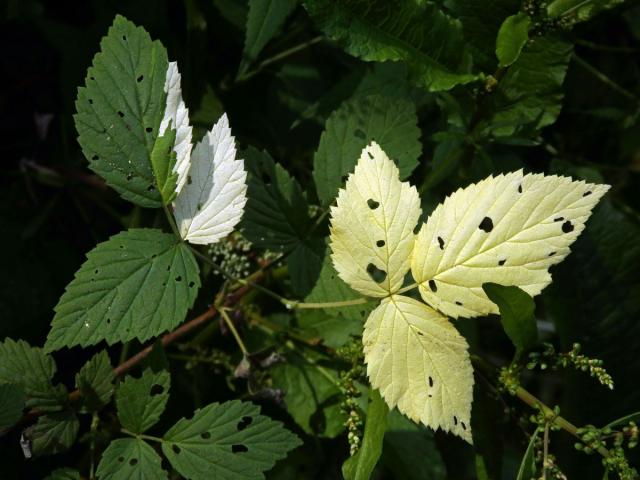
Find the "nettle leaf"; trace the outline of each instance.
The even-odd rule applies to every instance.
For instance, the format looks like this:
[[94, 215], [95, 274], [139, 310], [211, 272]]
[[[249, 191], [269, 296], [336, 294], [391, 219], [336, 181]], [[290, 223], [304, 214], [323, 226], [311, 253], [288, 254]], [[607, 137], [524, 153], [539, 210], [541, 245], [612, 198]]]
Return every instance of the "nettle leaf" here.
[[499, 67], [507, 67], [516, 61], [520, 55], [522, 49], [528, 40], [529, 29], [531, 25], [531, 18], [524, 13], [520, 13], [507, 17], [499, 29], [496, 41], [496, 55], [499, 61]]
[[162, 460], [155, 450], [144, 441], [137, 438], [126, 438], [112, 441], [103, 453], [97, 468], [96, 475], [99, 480], [135, 480], [158, 479], [167, 479], [168, 475], [161, 465]]
[[570, 252], [569, 247], [581, 233], [592, 209], [609, 188], [605, 185], [588, 184], [582, 181], [573, 181], [569, 178], [536, 174], [523, 175], [522, 170], [490, 178], [457, 191], [436, 208], [418, 233], [412, 259], [412, 273], [419, 286], [422, 298], [431, 306], [451, 317], [473, 317], [498, 312], [498, 307], [488, 299], [481, 285], [488, 282], [518, 286], [531, 296], [539, 294], [552, 280], [548, 268], [562, 261]]
[[58, 408], [67, 401], [67, 389], [62, 385], [52, 385], [52, 379], [56, 371], [56, 364], [52, 357], [44, 353], [43, 349], [31, 346], [22, 340], [15, 341], [8, 338], [0, 344], [0, 383], [13, 384], [23, 392], [26, 398], [25, 406], [29, 408], [37, 408], [44, 411]]
[[336, 206], [331, 208], [331, 238], [332, 260], [340, 278], [360, 293], [373, 297], [384, 297], [397, 292], [401, 287], [409, 267], [414, 241], [413, 231], [420, 215], [420, 202], [417, 191], [406, 182], [400, 182], [398, 169], [377, 143], [373, 142], [364, 149], [353, 174], [349, 175], [345, 188], [340, 190]]
[[116, 393], [116, 403], [118, 415], [120, 422], [125, 429], [137, 434], [143, 433], [157, 423], [166, 406], [169, 397], [170, 375], [166, 370], [155, 373], [150, 370], [145, 370], [139, 379], [128, 375], [120, 384]]
[[231, 233], [241, 218], [247, 198], [246, 172], [244, 168], [244, 161], [236, 158], [236, 148], [226, 113], [221, 118], [197, 145], [191, 154], [186, 183], [175, 200], [174, 209], [175, 216], [182, 238], [194, 244], [212, 244]]
[[[187, 180], [187, 173], [189, 169], [192, 147], [192, 128], [189, 122], [189, 112], [182, 98], [181, 87], [181, 77], [176, 62], [170, 62], [166, 72], [164, 91], [166, 95], [166, 104], [163, 117], [159, 128], [158, 139], [152, 153], [158, 148], [161, 148], [160, 152], [166, 152], [167, 137], [172, 136], [173, 140], [170, 145], [173, 154], [160, 157], [166, 160], [162, 164], [163, 177], [166, 181], [161, 181], [157, 173], [158, 169], [154, 164], [154, 171], [163, 200], [166, 205], [169, 201], [162, 190], [170, 191], [168, 186], [173, 185], [175, 194], [179, 193]], [[165, 138], [161, 147], [157, 145], [163, 137]], [[169, 134], [172, 129], [174, 133]], [[152, 164], [154, 159], [152, 154]]]
[[175, 327], [183, 321], [188, 310], [193, 305], [200, 283], [198, 266], [191, 251], [173, 235], [153, 229], [132, 229], [120, 233], [99, 244], [87, 255], [87, 259], [78, 271], [59, 301], [45, 347], [49, 351], [76, 345], [89, 346], [104, 340], [109, 344], [136, 338], [141, 341], [149, 339]]
[[510, 67], [499, 83], [496, 91], [489, 96], [487, 105], [488, 113], [484, 126], [485, 132], [498, 137], [506, 137], [520, 133], [525, 134], [529, 131], [535, 131], [554, 123], [562, 107], [563, 93], [562, 86], [573, 50], [572, 44], [552, 35], [548, 37], [538, 37], [524, 47], [517, 60]]
[[324, 259], [325, 245], [323, 240], [313, 232], [314, 223], [309, 215], [309, 207], [298, 181], [293, 177], [265, 151], [260, 152], [252, 147], [244, 152], [249, 173], [248, 188], [248, 199], [245, 216], [242, 225], [242, 232], [245, 237], [258, 247], [289, 254], [286, 259], [293, 287], [298, 295], [303, 296], [307, 294], [316, 282]]
[[436, 3], [407, 0], [392, 3], [383, 1], [350, 0], [337, 3], [326, 0], [307, 0], [303, 3], [310, 15], [321, 30], [349, 53], [367, 61], [405, 61], [418, 84], [433, 91], [448, 90], [459, 84], [471, 82], [478, 77], [469, 73], [467, 55], [460, 22], [446, 15]]
[[52, 413], [39, 417], [35, 425], [26, 429], [24, 435], [32, 442], [31, 447], [34, 455], [49, 455], [63, 452], [69, 449], [75, 442], [79, 428], [79, 422], [75, 412], [68, 410]]
[[10, 384], [0, 384], [0, 430], [13, 425], [21, 418], [25, 405], [26, 398], [24, 394], [17, 386]]
[[239, 71], [239, 76], [247, 71], [251, 63], [255, 61], [262, 50], [282, 26], [287, 18], [295, 8], [297, 4], [297, 0], [249, 0], [249, 9], [246, 24], [246, 34], [243, 55], [243, 59]]
[[535, 345], [538, 337], [537, 326], [534, 314], [535, 308], [535, 304], [531, 296], [517, 286], [504, 286], [494, 283], [486, 283], [482, 285], [483, 290], [489, 299], [498, 306], [502, 324], [505, 331], [516, 348], [517, 353], [523, 352]]
[[[298, 425], [307, 433], [324, 437], [334, 438], [343, 432], [346, 415], [342, 413], [337, 399], [340, 394], [340, 390], [337, 386], [338, 377], [332, 371], [325, 369], [324, 373], [316, 363], [316, 357], [306, 358], [296, 352], [291, 352], [286, 355], [286, 362], [276, 364], [269, 370], [273, 383], [273, 387], [284, 392], [286, 408]], [[324, 374], [328, 372], [330, 376], [335, 377], [333, 381]]]
[[420, 302], [408, 297], [393, 295], [382, 300], [381, 304], [371, 314], [365, 324], [363, 341], [367, 373], [372, 386], [380, 391], [390, 408], [397, 407], [399, 411], [414, 421], [423, 423], [432, 428], [454, 433], [471, 443], [470, 415], [473, 391], [473, 372], [468, 352], [467, 342], [444, 316]]
[[79, 390], [81, 394], [83, 402], [89, 410], [98, 410], [109, 402], [113, 393], [115, 376], [107, 351], [103, 350], [90, 359], [80, 370], [76, 376], [76, 386]]
[[183, 419], [177, 422], [164, 436], [162, 446], [163, 451], [173, 467], [183, 476], [191, 480], [218, 478], [228, 480], [257, 480], [264, 479], [264, 472], [272, 468], [276, 461], [286, 456], [287, 452], [300, 445], [301, 441], [293, 434], [283, 428], [282, 424], [259, 414], [260, 408], [250, 403], [233, 400], [222, 404], [214, 403], [195, 411], [192, 420]]
[[371, 391], [366, 416], [366, 421], [362, 443], [356, 454], [348, 458], [344, 463], [342, 467], [342, 472], [346, 480], [368, 480], [371, 476], [382, 452], [383, 442], [387, 425], [387, 417], [389, 410], [385, 402], [377, 391]]
[[417, 125], [417, 117], [415, 104], [410, 99], [376, 95], [356, 97], [344, 103], [327, 119], [314, 160], [314, 169], [313, 174], [319, 198], [323, 204], [327, 205], [333, 202], [340, 187], [344, 182], [344, 177], [352, 171], [363, 148], [374, 140], [397, 162], [401, 178], [407, 178], [418, 164], [418, 159], [421, 154], [420, 131]]
[[88, 69], [85, 86], [79, 88], [74, 119], [79, 136], [78, 140], [92, 170], [101, 176], [127, 200], [144, 207], [159, 207], [162, 203], [153, 174], [150, 158], [164, 112], [166, 95], [163, 88], [168, 67], [167, 53], [159, 41], [152, 41], [146, 31], [118, 15], [106, 36], [101, 40], [101, 51], [94, 57], [92, 66]]

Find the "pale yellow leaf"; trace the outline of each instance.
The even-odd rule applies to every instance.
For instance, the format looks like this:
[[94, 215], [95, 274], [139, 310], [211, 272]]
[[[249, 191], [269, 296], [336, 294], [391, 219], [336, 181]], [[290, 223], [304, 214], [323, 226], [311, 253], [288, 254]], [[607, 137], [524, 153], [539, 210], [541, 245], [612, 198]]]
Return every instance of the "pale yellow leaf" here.
[[434, 429], [440, 428], [453, 433], [472, 443], [470, 419], [473, 390], [473, 372], [468, 353], [468, 345], [448, 319], [423, 303], [405, 296], [393, 295], [382, 300], [380, 305], [371, 313], [366, 322], [363, 335], [364, 352], [368, 376], [372, 386], [378, 389], [390, 407], [397, 407], [399, 411], [414, 421], [422, 423]]
[[412, 272], [424, 300], [439, 311], [451, 317], [473, 317], [498, 312], [497, 306], [488, 299], [482, 289], [482, 284], [488, 282], [518, 286], [534, 297], [551, 282], [549, 267], [562, 261], [570, 252], [570, 246], [583, 230], [592, 210], [610, 186], [590, 184], [565, 177], [524, 174], [519, 171], [486, 179], [455, 192], [436, 208], [418, 233], [412, 259]]
[[420, 213], [420, 203], [416, 188], [399, 180], [399, 171], [395, 164], [376, 143], [372, 142], [369, 146], [365, 147], [353, 173], [349, 175], [345, 188], [340, 190], [337, 200], [337, 205], [331, 208], [331, 239], [332, 259], [339, 276], [354, 289], [367, 296], [384, 297], [396, 292], [402, 287], [404, 276], [409, 271], [411, 253], [414, 242], [413, 230], [417, 223]]

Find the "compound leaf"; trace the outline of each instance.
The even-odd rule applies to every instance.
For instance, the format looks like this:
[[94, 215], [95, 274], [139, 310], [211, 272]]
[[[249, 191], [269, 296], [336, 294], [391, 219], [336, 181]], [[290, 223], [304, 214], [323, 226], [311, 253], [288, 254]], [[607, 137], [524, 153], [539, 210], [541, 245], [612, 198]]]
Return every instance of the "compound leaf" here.
[[112, 441], [103, 453], [96, 472], [98, 480], [128, 480], [165, 479], [169, 478], [167, 472], [162, 468], [160, 455], [143, 440], [136, 438], [125, 438]]

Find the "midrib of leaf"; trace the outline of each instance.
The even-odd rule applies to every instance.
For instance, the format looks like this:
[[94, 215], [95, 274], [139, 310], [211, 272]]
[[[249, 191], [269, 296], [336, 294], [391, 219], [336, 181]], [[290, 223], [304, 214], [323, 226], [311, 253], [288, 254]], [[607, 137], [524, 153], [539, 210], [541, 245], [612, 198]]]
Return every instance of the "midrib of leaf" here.
[[[441, 63], [436, 59], [429, 56], [425, 53], [404, 40], [388, 33], [374, 24], [368, 23], [360, 19], [360, 15], [351, 10], [345, 5], [339, 7], [347, 10], [350, 16], [351, 20], [357, 23], [366, 30], [374, 31], [378, 35], [383, 38], [385, 44], [398, 47], [412, 52], [412, 55], [422, 58], [425, 62], [453, 75], [457, 74], [448, 67]], [[411, 63], [409, 58], [401, 59], [407, 63]]]

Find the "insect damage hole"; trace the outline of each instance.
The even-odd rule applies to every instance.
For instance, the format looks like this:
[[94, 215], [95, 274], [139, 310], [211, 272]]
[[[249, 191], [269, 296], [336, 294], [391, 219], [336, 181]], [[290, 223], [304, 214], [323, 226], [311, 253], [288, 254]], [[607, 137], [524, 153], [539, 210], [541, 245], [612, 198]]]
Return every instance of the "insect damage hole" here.
[[428, 281], [429, 288], [433, 291], [431, 292], [437, 292], [437, 286], [434, 280], [432, 279]]
[[380, 240], [376, 241], [376, 246], [382, 248], [380, 247], [384, 247], [386, 243], [385, 240]]
[[433, 388], [434, 384], [433, 378], [430, 376], [428, 377], [429, 387], [432, 388]]
[[573, 231], [574, 229], [574, 225], [570, 222], [572, 221], [567, 221], [562, 224], [562, 231], [565, 233], [569, 233]]
[[252, 422], [253, 421], [252, 417], [248, 416], [245, 416], [238, 422], [237, 427], [237, 431], [241, 431], [248, 427]]
[[386, 279], [387, 273], [386, 271], [380, 269], [372, 263], [369, 263], [366, 268], [366, 270], [370, 277], [377, 283], [382, 283]]
[[479, 223], [479, 228], [487, 233], [491, 232], [493, 229], [493, 222], [491, 218], [489, 217], [484, 217], [480, 224]]
[[232, 445], [232, 453], [239, 453], [248, 452], [248, 448], [244, 445], [240, 444], [236, 444]]
[[160, 395], [165, 392], [163, 391], [165, 390], [163, 386], [159, 384], [155, 384], [151, 387], [150, 391], [150, 395], [153, 396]]
[[445, 244], [443, 239], [441, 238], [443, 237], [438, 236], [437, 239], [439, 246], [440, 249], [443, 250], [444, 250], [444, 246]]
[[506, 259], [502, 259], [498, 261], [498, 265], [501, 266], [502, 266], [506, 263]]
[[367, 202], [368, 207], [373, 210], [377, 209], [380, 205], [380, 203], [372, 199], [368, 199]]

